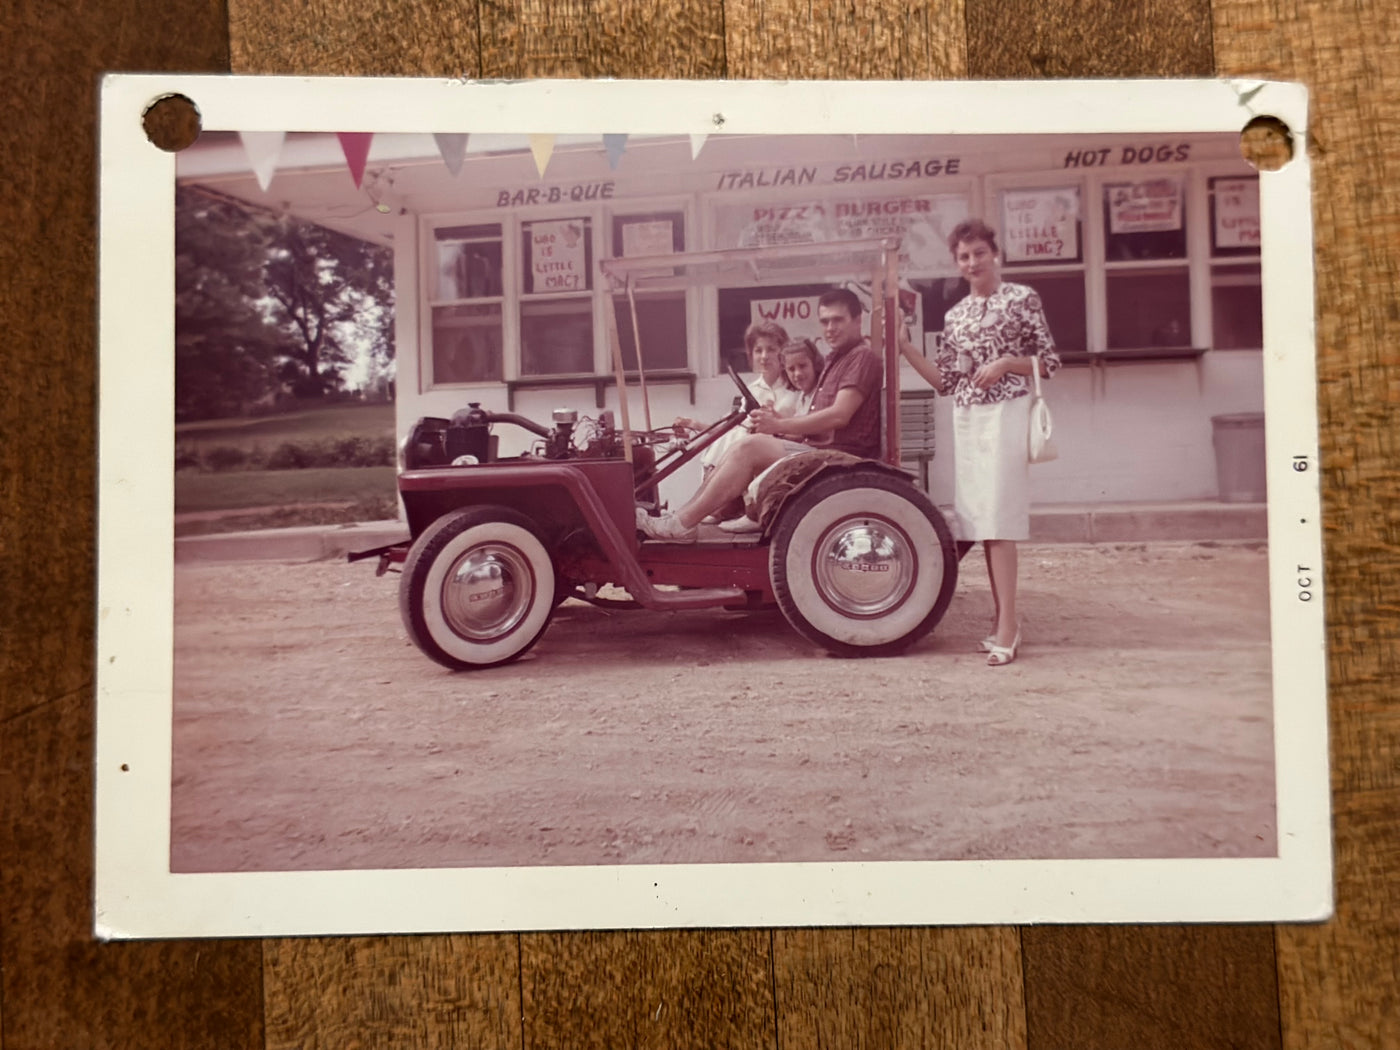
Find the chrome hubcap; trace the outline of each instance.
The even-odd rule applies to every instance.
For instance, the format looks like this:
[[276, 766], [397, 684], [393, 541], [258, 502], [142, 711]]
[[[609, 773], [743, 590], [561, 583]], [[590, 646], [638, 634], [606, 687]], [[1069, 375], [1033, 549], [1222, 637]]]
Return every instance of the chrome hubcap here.
[[451, 629], [461, 637], [478, 642], [489, 641], [506, 635], [520, 624], [529, 608], [534, 589], [534, 577], [527, 559], [515, 548], [501, 544], [484, 544], [463, 554], [450, 568], [443, 581], [441, 594], [443, 615]]
[[917, 561], [908, 536], [890, 522], [874, 518], [849, 518], [834, 524], [823, 533], [814, 550], [814, 573], [819, 592], [829, 605], [844, 615], [859, 618], [880, 616], [899, 606], [909, 595], [917, 574]]

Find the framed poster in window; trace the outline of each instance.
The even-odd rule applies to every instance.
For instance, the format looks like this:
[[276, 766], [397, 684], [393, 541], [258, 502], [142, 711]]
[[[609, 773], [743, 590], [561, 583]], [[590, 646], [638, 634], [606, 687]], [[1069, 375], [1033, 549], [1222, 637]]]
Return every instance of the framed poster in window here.
[[554, 294], [585, 291], [591, 288], [591, 248], [589, 222], [585, 219], [567, 219], [523, 223], [526, 287], [529, 294]]
[[1231, 177], [1210, 179], [1212, 254], [1217, 256], [1248, 254], [1257, 254], [1261, 243], [1260, 231], [1259, 183], [1257, 177]]
[[1083, 261], [1079, 234], [1080, 222], [1080, 192], [1077, 186], [1007, 190], [1002, 193], [1002, 254], [1006, 263], [1062, 263]]

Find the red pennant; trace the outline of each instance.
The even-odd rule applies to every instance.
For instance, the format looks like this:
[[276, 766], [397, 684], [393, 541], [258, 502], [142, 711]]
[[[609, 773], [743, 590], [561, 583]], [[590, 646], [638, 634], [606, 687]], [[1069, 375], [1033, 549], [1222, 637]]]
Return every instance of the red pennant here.
[[361, 186], [373, 133], [337, 133], [352, 178], [358, 190]]

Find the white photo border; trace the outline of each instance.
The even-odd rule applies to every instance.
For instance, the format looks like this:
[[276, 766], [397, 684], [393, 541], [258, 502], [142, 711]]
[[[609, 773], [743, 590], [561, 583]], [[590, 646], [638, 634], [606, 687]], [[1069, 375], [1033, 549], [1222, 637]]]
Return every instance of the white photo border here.
[[[698, 82], [544, 81], [512, 83], [425, 80], [113, 75], [101, 91], [100, 364], [95, 930], [100, 938], [240, 936], [646, 927], [1320, 920], [1332, 912], [1325, 643], [1314, 339], [1310, 166], [1306, 153], [1308, 96], [1301, 85], [1257, 81], [933, 82]], [[1278, 856], [1265, 859], [1135, 860], [658, 865], [174, 875], [170, 871], [173, 599], [174, 157], [148, 142], [140, 117], [155, 99], [181, 93], [196, 102], [205, 130], [349, 131], [682, 134], [753, 133], [939, 134], [1237, 132], [1256, 114], [1286, 122], [1298, 146], [1289, 165], [1260, 175], [1268, 502]]]

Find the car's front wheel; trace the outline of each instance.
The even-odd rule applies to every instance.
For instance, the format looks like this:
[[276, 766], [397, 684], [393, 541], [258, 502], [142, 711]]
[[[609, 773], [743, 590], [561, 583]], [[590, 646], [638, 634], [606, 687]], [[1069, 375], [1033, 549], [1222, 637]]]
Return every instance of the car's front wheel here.
[[817, 477], [783, 507], [770, 548], [770, 579], [777, 602], [792, 626], [805, 637], [836, 655], [886, 655], [900, 651], [930, 631], [944, 615], [956, 584], [957, 560], [951, 533], [941, 515], [913, 485], [880, 471], [865, 469], [829, 473]]
[[532, 647], [545, 630], [555, 606], [555, 573], [549, 553], [525, 517], [504, 507], [474, 507], [451, 512], [434, 522], [416, 539], [405, 561], [400, 588], [400, 609], [405, 626], [414, 643], [433, 660], [453, 669], [489, 668], [518, 658]]

